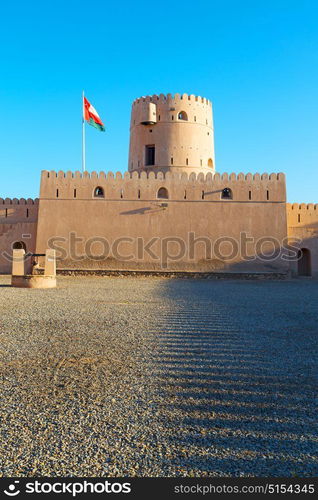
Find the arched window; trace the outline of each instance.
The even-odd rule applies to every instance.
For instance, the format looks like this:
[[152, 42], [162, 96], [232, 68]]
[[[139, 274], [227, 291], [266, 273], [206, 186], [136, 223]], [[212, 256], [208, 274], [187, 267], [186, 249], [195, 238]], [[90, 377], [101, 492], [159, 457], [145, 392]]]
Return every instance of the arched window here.
[[158, 190], [157, 197], [157, 198], [162, 199], [167, 199], [169, 198], [168, 194], [168, 190], [164, 187], [162, 187]]
[[222, 190], [221, 197], [223, 199], [231, 199], [233, 198], [232, 194], [232, 190], [229, 188], [225, 188]]
[[178, 113], [178, 120], [188, 121], [188, 117], [186, 112], [184, 111], [182, 111]]
[[103, 188], [98, 186], [98, 187], [95, 188], [94, 193], [94, 197], [100, 198], [104, 198], [104, 190]]
[[24, 249], [26, 252], [26, 246], [24, 242], [22, 241], [17, 241], [12, 244], [12, 248], [13, 250], [16, 249]]
[[208, 161], [208, 167], [214, 168], [213, 167], [213, 162], [212, 158], [209, 158]]

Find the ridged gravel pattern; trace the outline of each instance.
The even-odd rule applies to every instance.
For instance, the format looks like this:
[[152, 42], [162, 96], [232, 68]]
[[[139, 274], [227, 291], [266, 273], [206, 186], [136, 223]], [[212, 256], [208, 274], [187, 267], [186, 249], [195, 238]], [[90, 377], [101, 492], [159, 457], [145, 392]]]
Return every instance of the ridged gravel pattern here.
[[0, 277], [0, 313], [1, 437], [0, 444], [1, 476], [314, 476], [318, 474], [317, 391], [318, 282], [309, 280], [277, 281], [209, 281], [157, 278], [59, 277], [57, 290], [28, 290], [8, 287], [10, 277]]

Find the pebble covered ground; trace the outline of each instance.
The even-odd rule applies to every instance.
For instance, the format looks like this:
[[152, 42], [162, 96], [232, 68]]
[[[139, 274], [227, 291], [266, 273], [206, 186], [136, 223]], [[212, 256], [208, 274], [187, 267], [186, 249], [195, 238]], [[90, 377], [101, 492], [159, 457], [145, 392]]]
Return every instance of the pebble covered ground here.
[[309, 280], [277, 281], [225, 281], [130, 277], [59, 277], [57, 290], [28, 290], [9, 287], [10, 277], [0, 277], [0, 368], [1, 384], [0, 429], [0, 476], [318, 476], [317, 392], [318, 282]]

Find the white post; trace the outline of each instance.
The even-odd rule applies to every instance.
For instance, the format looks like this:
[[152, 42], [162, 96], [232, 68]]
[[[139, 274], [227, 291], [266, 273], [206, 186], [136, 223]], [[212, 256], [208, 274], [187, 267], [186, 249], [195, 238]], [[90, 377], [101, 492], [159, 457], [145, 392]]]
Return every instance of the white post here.
[[84, 172], [86, 169], [86, 160], [85, 139], [85, 129], [84, 110], [84, 92], [83, 90], [82, 97], [82, 171]]

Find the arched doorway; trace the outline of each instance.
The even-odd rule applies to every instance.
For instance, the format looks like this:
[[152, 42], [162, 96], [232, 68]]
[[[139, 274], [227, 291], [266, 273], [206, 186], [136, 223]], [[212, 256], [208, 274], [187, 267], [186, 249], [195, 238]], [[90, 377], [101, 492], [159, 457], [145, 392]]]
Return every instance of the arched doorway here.
[[301, 276], [311, 276], [311, 257], [310, 250], [306, 248], [303, 248], [298, 251], [298, 275]]

